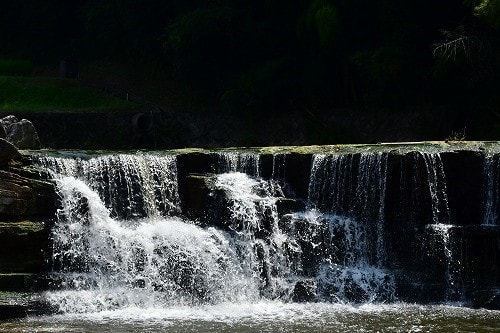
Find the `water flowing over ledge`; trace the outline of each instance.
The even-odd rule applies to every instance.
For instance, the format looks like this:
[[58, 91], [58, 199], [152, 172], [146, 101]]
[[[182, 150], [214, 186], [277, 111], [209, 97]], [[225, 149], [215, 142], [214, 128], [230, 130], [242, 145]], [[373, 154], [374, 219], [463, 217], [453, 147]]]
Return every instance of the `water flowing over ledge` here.
[[163, 309], [276, 302], [283, 304], [306, 302], [353, 304], [408, 302], [491, 306], [500, 280], [498, 258], [500, 239], [498, 224], [498, 143], [465, 143], [455, 146], [433, 143], [423, 144], [267, 148], [124, 153], [44, 152], [31, 155], [39, 170], [49, 170], [56, 184], [59, 200], [56, 220], [51, 229], [51, 255], [46, 271], [52, 285], [44, 296], [50, 307], [60, 313], [100, 313], [133, 309]]

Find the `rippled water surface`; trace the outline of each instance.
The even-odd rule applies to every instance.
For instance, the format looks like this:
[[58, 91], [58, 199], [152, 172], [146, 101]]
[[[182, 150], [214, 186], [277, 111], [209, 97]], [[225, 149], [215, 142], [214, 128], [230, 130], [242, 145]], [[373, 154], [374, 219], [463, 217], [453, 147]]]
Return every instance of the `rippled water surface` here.
[[0, 323], [0, 332], [500, 332], [500, 312], [448, 306], [426, 306], [402, 304], [384, 305], [368, 305], [356, 306], [329, 304], [287, 304], [271, 302], [263, 302], [252, 304], [224, 304], [213, 306], [140, 309], [136, 308], [85, 314], [70, 314], [31, 318]]

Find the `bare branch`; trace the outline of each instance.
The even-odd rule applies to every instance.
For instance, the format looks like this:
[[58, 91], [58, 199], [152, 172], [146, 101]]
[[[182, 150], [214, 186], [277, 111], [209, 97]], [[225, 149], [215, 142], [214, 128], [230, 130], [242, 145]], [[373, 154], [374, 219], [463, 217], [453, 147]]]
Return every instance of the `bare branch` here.
[[434, 57], [444, 59], [448, 61], [451, 60], [456, 60], [458, 55], [463, 55], [466, 60], [472, 62], [485, 56], [491, 51], [491, 46], [485, 39], [467, 32], [463, 27], [460, 27], [454, 31], [442, 30], [441, 32], [446, 41], [433, 44], [433, 53]]

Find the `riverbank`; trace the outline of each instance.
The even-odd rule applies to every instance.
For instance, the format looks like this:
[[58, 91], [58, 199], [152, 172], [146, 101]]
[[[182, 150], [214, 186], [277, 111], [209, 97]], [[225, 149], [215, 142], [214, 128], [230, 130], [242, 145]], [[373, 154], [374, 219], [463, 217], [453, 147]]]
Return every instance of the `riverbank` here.
[[[217, 111], [202, 113], [192, 113], [187, 110], [161, 110], [142, 107], [138, 109], [131, 109], [109, 112], [95, 110], [91, 112], [74, 110], [70, 112], [53, 111], [49, 112], [15, 112], [16, 117], [29, 119], [37, 129], [42, 147], [56, 149], [174, 149], [187, 147], [210, 148], [237, 146], [241, 147], [326, 144], [357, 143], [398, 142], [429, 140], [462, 140], [477, 136], [486, 140], [496, 140], [497, 124], [493, 121], [489, 122], [490, 127], [479, 126], [480, 119], [476, 119], [476, 126], [466, 127], [461, 133], [455, 133], [453, 127], [454, 111], [446, 108], [384, 112], [337, 110], [332, 113], [313, 114], [305, 113], [291, 113], [286, 115], [246, 116]], [[12, 113], [0, 113], [1, 118]]]

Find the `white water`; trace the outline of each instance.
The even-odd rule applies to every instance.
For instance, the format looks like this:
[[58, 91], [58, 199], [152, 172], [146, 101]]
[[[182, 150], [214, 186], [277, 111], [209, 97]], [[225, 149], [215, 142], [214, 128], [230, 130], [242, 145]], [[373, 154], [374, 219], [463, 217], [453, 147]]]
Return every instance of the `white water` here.
[[498, 332], [500, 316], [497, 311], [476, 310], [446, 306], [424, 306], [404, 304], [377, 305], [369, 304], [358, 306], [319, 303], [289, 304], [263, 301], [250, 304], [224, 304], [192, 307], [152, 308], [134, 308], [96, 313], [59, 315], [48, 317], [29, 318], [21, 322], [0, 322], [0, 332], [194, 332], [266, 332], [270, 333], [281, 332], [347, 332], [351, 333], [366, 332]]
[[[179, 211], [178, 206], [161, 212], [163, 199], [173, 205], [178, 202], [175, 162], [175, 156], [109, 155], [86, 160], [48, 157], [41, 158], [40, 163], [53, 172], [57, 182], [61, 205], [53, 231], [54, 252], [53, 257], [54, 272], [53, 277], [60, 285], [60, 290], [48, 293], [47, 299], [63, 313], [89, 313], [131, 308], [164, 308], [174, 306], [191, 306], [203, 304], [240, 303], [252, 303], [262, 299], [290, 299], [295, 280], [286, 251], [299, 248], [279, 230], [276, 201], [284, 195], [276, 182], [253, 179], [246, 174], [233, 172], [219, 175], [215, 186], [227, 192], [232, 204], [228, 231], [199, 227], [192, 222], [171, 216]], [[119, 198], [120, 185], [126, 184], [125, 198]], [[145, 217], [141, 217], [137, 202], [143, 203]], [[122, 209], [130, 213], [123, 215]]]
[[252, 176], [260, 176], [260, 155], [256, 153], [228, 152], [221, 152], [217, 154], [217, 159], [216, 172], [219, 173], [240, 172], [245, 173]]
[[133, 154], [106, 155], [98, 156], [87, 159], [77, 158], [65, 158], [46, 156], [41, 156], [38, 161], [43, 167], [52, 172], [55, 177], [62, 176], [72, 176], [81, 180], [93, 190], [97, 192], [102, 200], [110, 210], [113, 216], [124, 218], [135, 218], [178, 214], [180, 201], [178, 196], [176, 157], [171, 155], [143, 154]]
[[243, 173], [226, 173], [218, 176], [215, 186], [226, 191], [230, 200], [231, 215], [228, 224], [229, 229], [234, 230], [234, 238], [237, 242], [237, 249], [249, 269], [248, 273], [253, 279], [257, 280], [261, 290], [261, 294], [271, 299], [280, 298], [286, 300], [290, 298], [295, 279], [292, 269], [293, 264], [285, 251], [300, 252], [296, 240], [283, 233], [278, 225], [279, 219], [276, 204], [277, 200], [284, 197], [282, 190], [278, 183], [274, 181], [256, 180]]
[[431, 224], [430, 227], [441, 243], [443, 250], [443, 255], [446, 267], [445, 277], [447, 285], [445, 296], [445, 300], [449, 302], [463, 301], [462, 296], [463, 293], [460, 279], [461, 273], [461, 262], [457, 255], [453, 250], [453, 245], [451, 239], [451, 232], [453, 228], [453, 225], [447, 224]]
[[[139, 155], [108, 155], [87, 159], [42, 157], [39, 162], [54, 173], [61, 199], [58, 221], [53, 229], [54, 254], [53, 259], [54, 270], [53, 277], [60, 285], [60, 290], [48, 293], [48, 300], [63, 313], [89, 313], [132, 308], [161, 308], [230, 303], [251, 303], [270, 299], [288, 301], [296, 297], [294, 289], [297, 281], [311, 281], [312, 300], [342, 302], [385, 301], [395, 299], [392, 278], [380, 267], [371, 263], [372, 238], [368, 240], [366, 222], [372, 216], [362, 215], [360, 221], [311, 209], [303, 213], [279, 216], [277, 202], [284, 199], [283, 191], [277, 180], [263, 180], [258, 177], [259, 156], [252, 154], [241, 156], [231, 154], [219, 159], [219, 168], [225, 172], [217, 176], [215, 187], [225, 192], [230, 204], [226, 230], [203, 228], [189, 221], [172, 216], [180, 212], [176, 178], [175, 156]], [[377, 206], [374, 219], [382, 224], [386, 168], [381, 155], [371, 158], [366, 155], [361, 158], [356, 191], [356, 203], [347, 202], [350, 208], [359, 203]], [[303, 257], [317, 247], [317, 257], [309, 267], [304, 267]], [[383, 262], [382, 242], [375, 243], [377, 263]], [[363, 186], [376, 181], [375, 190], [367, 191]], [[247, 170], [253, 177], [235, 170]], [[290, 223], [283, 229], [283, 217]], [[310, 183], [317, 181], [313, 172]]]
[[[84, 159], [41, 157], [40, 164], [52, 171], [57, 181], [62, 204], [53, 233], [54, 246], [53, 277], [61, 286], [60, 290], [48, 293], [48, 299], [64, 313], [88, 313], [137, 309], [160, 309], [227, 304], [250, 304], [269, 301], [286, 302], [297, 300], [343, 303], [389, 302], [395, 301], [395, 278], [388, 268], [388, 232], [385, 220], [385, 208], [388, 166], [386, 153], [367, 153], [351, 155], [314, 155], [311, 169], [308, 200], [306, 211], [282, 215], [277, 207], [285, 198], [285, 155], [274, 155], [271, 181], [260, 178], [260, 157], [256, 154], [219, 153], [214, 168], [220, 173], [215, 177], [214, 190], [224, 192], [229, 215], [218, 224], [219, 228], [202, 226], [180, 217], [180, 201], [177, 186], [176, 156], [145, 153], [100, 156]], [[442, 239], [450, 301], [461, 291], [457, 289], [459, 273], [452, 264], [458, 260], [452, 252], [448, 228], [441, 228], [449, 218], [444, 171], [439, 154], [417, 154], [415, 158], [422, 157], [426, 167], [434, 233]]]
[[[499, 312], [439, 306], [424, 306], [395, 303], [380, 304], [394, 301], [394, 283], [391, 271], [386, 269], [388, 241], [385, 237], [385, 204], [387, 161], [383, 154], [362, 155], [356, 160], [334, 155], [318, 155], [314, 157], [309, 186], [309, 202], [306, 211], [281, 216], [277, 206], [284, 197], [283, 186], [285, 159], [282, 154], [273, 158], [272, 181], [258, 178], [260, 162], [253, 156], [234, 168], [234, 155], [218, 165], [221, 174], [216, 176], [215, 189], [226, 192], [230, 216], [221, 224], [227, 228], [202, 227], [180, 217], [175, 156], [128, 155], [101, 156], [85, 160], [56, 158], [41, 158], [44, 165], [55, 172], [62, 202], [53, 234], [55, 247], [53, 276], [61, 288], [45, 295], [62, 314], [0, 323], [0, 332], [164, 332], [417, 332], [498, 331]], [[430, 227], [440, 240], [449, 269], [457, 262], [450, 243], [450, 224], [433, 223]], [[293, 303], [295, 282], [302, 282], [314, 292], [313, 303]], [[447, 271], [451, 287], [459, 282], [453, 268]], [[124, 192], [114, 182], [128, 183]], [[370, 237], [369, 232], [374, 232], [378, 237]], [[454, 293], [446, 295], [454, 301]]]
[[485, 158], [484, 168], [485, 188], [484, 211], [483, 225], [493, 226], [498, 224], [498, 215], [500, 207], [500, 155], [487, 155]]
[[443, 255], [446, 267], [445, 275], [445, 279], [447, 286], [445, 293], [445, 301], [463, 301], [460, 280], [461, 271], [460, 266], [461, 266], [460, 259], [453, 251], [453, 246], [450, 234], [453, 227], [450, 220], [450, 212], [449, 208], [445, 173], [443, 164], [439, 153], [420, 153], [425, 163], [427, 174], [428, 186], [431, 202], [433, 224], [428, 224], [434, 234], [439, 240], [443, 249]]
[[314, 155], [309, 188], [309, 212], [297, 217], [296, 221], [306, 225], [298, 228], [309, 230], [306, 234], [324, 258], [317, 266], [318, 274], [317, 280], [319, 291], [329, 299], [335, 301], [350, 300], [367, 302], [376, 301], [390, 301], [394, 299], [395, 286], [392, 275], [383, 267], [386, 260], [384, 215], [387, 169], [387, 154], [372, 154], [362, 153], [358, 162], [353, 155]]
[[439, 153], [426, 153], [420, 152], [421, 155], [425, 163], [428, 179], [428, 185], [431, 201], [433, 223], [437, 224], [441, 223], [448, 224], [450, 223], [450, 216], [447, 192], [446, 179], [443, 164]]
[[[97, 195], [81, 181], [69, 176], [58, 179], [59, 190], [63, 200], [63, 208], [59, 213], [59, 220], [54, 229], [54, 262], [63, 269], [55, 277], [60, 279], [63, 290], [49, 293], [49, 300], [63, 312], [92, 312], [132, 307], [158, 307], [227, 302], [254, 301], [258, 298], [258, 287], [250, 277], [246, 275], [237, 255], [229, 245], [230, 239], [224, 232], [211, 228], [203, 229], [191, 223], [172, 217], [167, 218], [157, 217], [138, 220], [132, 223], [111, 218], [107, 209]], [[75, 214], [80, 208], [81, 198], [85, 198], [87, 210], [84, 217]]]

